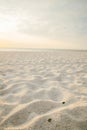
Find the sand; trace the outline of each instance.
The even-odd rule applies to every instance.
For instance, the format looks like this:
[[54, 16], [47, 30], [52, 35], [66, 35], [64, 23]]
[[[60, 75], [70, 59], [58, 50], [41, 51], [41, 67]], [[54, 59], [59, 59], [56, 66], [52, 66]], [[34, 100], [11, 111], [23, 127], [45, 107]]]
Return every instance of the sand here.
[[46, 51], [40, 50], [42, 51], [20, 52], [0, 52], [0, 130], [87, 130], [87, 52], [85, 51], [54, 51], [44, 50]]

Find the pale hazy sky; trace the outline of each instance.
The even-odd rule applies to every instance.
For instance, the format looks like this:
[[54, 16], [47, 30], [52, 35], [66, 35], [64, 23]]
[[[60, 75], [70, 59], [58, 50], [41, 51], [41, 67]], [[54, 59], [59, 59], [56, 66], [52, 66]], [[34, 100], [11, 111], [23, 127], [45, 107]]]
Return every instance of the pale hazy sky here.
[[35, 48], [46, 48], [75, 49], [87, 49], [87, 0], [0, 0], [0, 47], [5, 48], [13, 47], [18, 48]]

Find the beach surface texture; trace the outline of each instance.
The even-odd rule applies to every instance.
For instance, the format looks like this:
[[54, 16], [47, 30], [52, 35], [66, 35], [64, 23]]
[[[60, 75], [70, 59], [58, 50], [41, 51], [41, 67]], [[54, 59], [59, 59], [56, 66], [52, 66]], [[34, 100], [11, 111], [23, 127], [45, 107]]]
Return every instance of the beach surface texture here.
[[0, 52], [0, 130], [87, 130], [87, 51], [70, 51], [44, 50], [46, 51], [40, 50], [42, 51], [16, 52], [17, 51], [11, 52], [3, 52], [5, 51]]

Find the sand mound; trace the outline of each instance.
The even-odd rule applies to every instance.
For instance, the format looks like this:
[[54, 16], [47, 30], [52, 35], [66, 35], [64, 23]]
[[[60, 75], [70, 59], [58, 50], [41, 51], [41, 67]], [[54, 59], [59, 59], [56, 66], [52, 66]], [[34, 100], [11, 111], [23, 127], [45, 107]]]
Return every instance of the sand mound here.
[[38, 118], [33, 122], [32, 122], [28, 128], [29, 129], [36, 130], [40, 129], [38, 130], [67, 130], [65, 129], [70, 130], [68, 129], [73, 130], [85, 130], [87, 127], [87, 115], [85, 115], [87, 112], [87, 105], [86, 107], [82, 106], [84, 107], [76, 107], [70, 110], [69, 108], [64, 110], [60, 109], [62, 110], [56, 110], [53, 112], [49, 114], [44, 115]]

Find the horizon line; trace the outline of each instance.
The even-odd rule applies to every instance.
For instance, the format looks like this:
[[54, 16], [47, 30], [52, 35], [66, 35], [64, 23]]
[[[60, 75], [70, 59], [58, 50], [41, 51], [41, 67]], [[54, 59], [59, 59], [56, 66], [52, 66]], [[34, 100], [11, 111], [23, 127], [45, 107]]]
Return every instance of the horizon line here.
[[87, 51], [87, 49], [63, 49], [59, 48], [61, 49], [57, 48], [0, 48], [0, 51], [21, 51], [26, 50], [24, 51], [33, 50], [52, 50], [65, 51], [63, 50], [68, 51]]

